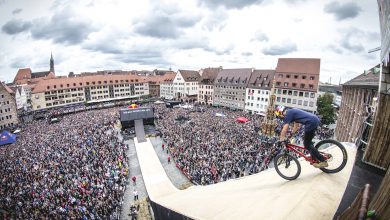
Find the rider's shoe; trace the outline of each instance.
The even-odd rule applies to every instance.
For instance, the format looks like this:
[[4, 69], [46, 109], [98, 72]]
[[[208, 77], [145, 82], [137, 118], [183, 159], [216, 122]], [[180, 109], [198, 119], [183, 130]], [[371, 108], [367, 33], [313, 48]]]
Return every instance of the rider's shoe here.
[[327, 161], [323, 161], [325, 162], [319, 162], [311, 164], [316, 168], [321, 168], [328, 167], [328, 165]]

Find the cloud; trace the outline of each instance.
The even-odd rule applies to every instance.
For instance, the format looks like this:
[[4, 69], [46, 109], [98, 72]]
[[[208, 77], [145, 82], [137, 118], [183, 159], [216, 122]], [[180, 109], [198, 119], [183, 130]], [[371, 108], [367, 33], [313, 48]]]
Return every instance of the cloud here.
[[338, 31], [341, 33], [341, 37], [336, 44], [332, 44], [326, 47], [328, 49], [338, 54], [349, 53], [359, 53], [363, 52], [363, 56], [365, 53], [366, 48], [362, 45], [368, 45], [372, 42], [380, 42], [380, 35], [378, 32], [364, 31], [360, 29], [356, 28], [351, 28], [347, 29], [343, 29]]
[[52, 40], [57, 43], [61, 43], [67, 45], [71, 45], [78, 44], [82, 42], [88, 38], [89, 34], [96, 30], [91, 21], [83, 20], [76, 15], [74, 15], [71, 11], [67, 10], [63, 10], [55, 14], [49, 19], [45, 18], [41, 18], [33, 21], [33, 24], [31, 30], [32, 37], [35, 39], [47, 39]]
[[134, 24], [134, 31], [139, 34], [146, 36], [157, 38], [168, 39], [176, 38], [180, 36], [183, 32], [182, 30], [185, 28], [191, 27], [197, 23], [201, 18], [195, 14], [187, 13], [180, 8], [176, 6], [172, 5], [159, 5], [152, 9], [148, 16], [138, 19]]
[[211, 12], [213, 13], [209, 16], [206, 16], [203, 22], [202, 28], [207, 31], [211, 31], [216, 30], [221, 31], [227, 24], [227, 20], [229, 16], [226, 10], [217, 9]]
[[335, 19], [339, 21], [351, 18], [357, 17], [360, 12], [362, 9], [354, 2], [352, 2], [341, 4], [338, 2], [334, 1], [325, 5], [324, 10], [327, 13], [332, 14], [337, 18]]
[[269, 37], [267, 36], [268, 35], [260, 31], [258, 31], [254, 34], [256, 35], [252, 38], [252, 41], [263, 41], [267, 42], [269, 41]]
[[253, 53], [251, 52], [244, 52], [240, 54], [243, 56], [248, 57], [253, 55]]
[[10, 35], [12, 35], [19, 34], [19, 33], [27, 31], [31, 26], [32, 25], [30, 22], [26, 22], [19, 19], [13, 19], [9, 21], [2, 26], [2, 31]]
[[285, 0], [285, 2], [291, 5], [294, 5], [306, 2], [306, 0]]
[[214, 9], [218, 7], [223, 7], [229, 9], [240, 9], [249, 6], [257, 4], [261, 4], [264, 0], [199, 0], [199, 3], [206, 6], [207, 7]]
[[136, 63], [142, 65], [148, 65], [162, 67], [171, 65], [171, 63], [167, 61], [162, 52], [158, 50], [153, 50], [153, 48], [136, 48], [134, 49], [128, 50], [126, 51], [122, 54], [115, 55], [114, 58], [116, 60], [127, 63]]
[[14, 14], [18, 14], [21, 13], [23, 9], [19, 8], [18, 8], [14, 10], [13, 9], [12, 14], [16, 15]]
[[269, 47], [263, 49], [262, 52], [266, 55], [282, 55], [287, 54], [292, 52], [297, 51], [297, 47], [296, 44], [292, 43], [288, 43], [284, 44], [278, 45], [273, 45]]

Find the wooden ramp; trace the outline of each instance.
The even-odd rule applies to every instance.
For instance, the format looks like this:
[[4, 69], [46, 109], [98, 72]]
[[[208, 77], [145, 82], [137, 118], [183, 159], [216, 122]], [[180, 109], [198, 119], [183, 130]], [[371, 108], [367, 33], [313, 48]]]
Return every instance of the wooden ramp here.
[[301, 162], [302, 172], [298, 179], [291, 181], [286, 181], [279, 176], [273, 168], [257, 174], [212, 185], [204, 186], [194, 186], [184, 190], [178, 190], [173, 186], [165, 172], [157, 156], [149, 139], [141, 144], [135, 138], [135, 144], [145, 184], [150, 200], [162, 206], [194, 219], [265, 219], [332, 219], [338, 207], [348, 182], [354, 162], [356, 149], [352, 144], [344, 143], [348, 153], [348, 162], [346, 166], [341, 172], [334, 174], [327, 174], [311, 166], [306, 162]]

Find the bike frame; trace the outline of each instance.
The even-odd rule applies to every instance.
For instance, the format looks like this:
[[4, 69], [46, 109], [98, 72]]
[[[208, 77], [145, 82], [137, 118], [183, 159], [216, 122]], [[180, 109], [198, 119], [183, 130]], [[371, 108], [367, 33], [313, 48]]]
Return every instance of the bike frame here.
[[[311, 164], [315, 163], [316, 162], [318, 161], [314, 160], [313, 159], [310, 153], [305, 147], [289, 143], [285, 145], [286, 149], [290, 150], [296, 153], [302, 157]], [[306, 154], [302, 153], [303, 152], [298, 151], [297, 149], [303, 150]], [[307, 153], [310, 156], [306, 156]]]

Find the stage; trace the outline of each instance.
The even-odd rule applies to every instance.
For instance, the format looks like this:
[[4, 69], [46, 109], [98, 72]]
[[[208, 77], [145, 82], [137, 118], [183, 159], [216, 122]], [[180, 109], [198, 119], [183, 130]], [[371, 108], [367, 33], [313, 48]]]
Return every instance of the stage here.
[[341, 172], [334, 174], [327, 174], [311, 166], [306, 161], [301, 161], [302, 171], [301, 175], [295, 181], [287, 181], [281, 178], [273, 168], [256, 174], [208, 186], [193, 186], [185, 190], [177, 190], [170, 181], [163, 168], [157, 156], [149, 139], [139, 144], [136, 137], [134, 140], [143, 177], [150, 200], [160, 207], [164, 207], [182, 215], [194, 219], [292, 219], [332, 219], [339, 205], [348, 182], [355, 159], [356, 149], [351, 143], [343, 143], [348, 153], [348, 161], [345, 167]]

